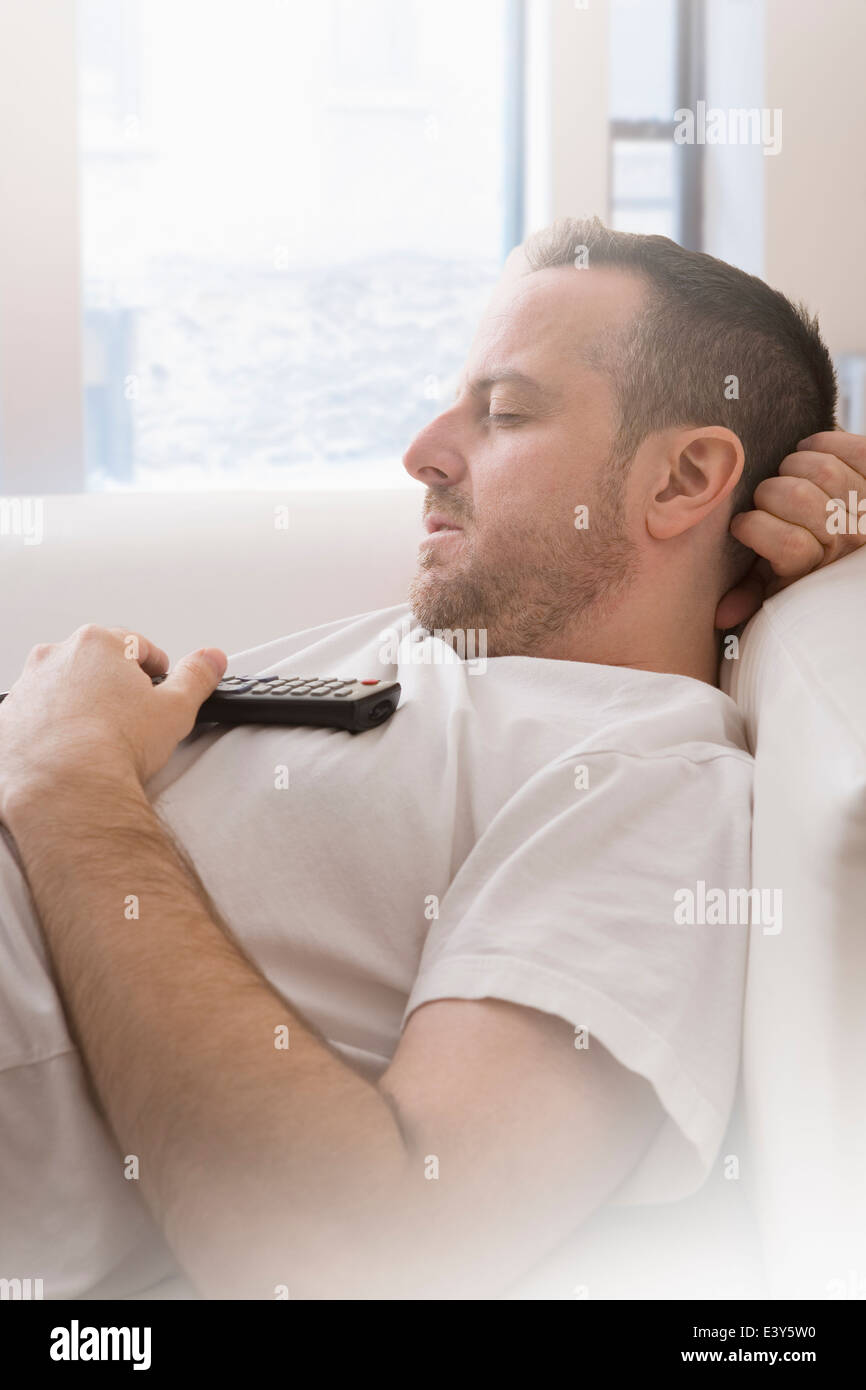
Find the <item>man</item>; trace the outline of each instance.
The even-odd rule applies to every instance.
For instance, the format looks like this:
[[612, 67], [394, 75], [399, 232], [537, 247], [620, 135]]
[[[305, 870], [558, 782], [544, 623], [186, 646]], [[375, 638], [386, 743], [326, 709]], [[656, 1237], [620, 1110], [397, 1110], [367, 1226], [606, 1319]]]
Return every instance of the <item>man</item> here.
[[[558, 224], [512, 255], [474, 341], [456, 399], [410, 445], [404, 465], [425, 487], [426, 538], [407, 607], [328, 624], [234, 658], [233, 670], [398, 676], [404, 697], [393, 719], [360, 737], [309, 728], [190, 733], [197, 708], [226, 669], [221, 651], [189, 655], [160, 686], [168, 658], [143, 636], [86, 627], [58, 647], [37, 647], [0, 712], [0, 813], [19, 854], [39, 924], [10, 859], [0, 879], [6, 1019], [0, 1053], [0, 1114], [16, 1116], [2, 1151], [4, 1259], [37, 1262], [49, 1295], [140, 1292], [179, 1265], [205, 1297], [468, 1298], [506, 1295], [607, 1201], [666, 1202], [696, 1190], [712, 1166], [734, 1096], [748, 926], [682, 925], [675, 897], [700, 880], [726, 891], [749, 886], [750, 761], [737, 708], [718, 688], [719, 634], [755, 611], [758, 593], [831, 561], [861, 538], [828, 536], [826, 497], [864, 494], [865, 442], [835, 431], [833, 370], [814, 323], [758, 280], [661, 239], [612, 234], [595, 221]], [[486, 662], [463, 662], [436, 630], [485, 635]], [[44, 932], [67, 1022], [45, 967]]]

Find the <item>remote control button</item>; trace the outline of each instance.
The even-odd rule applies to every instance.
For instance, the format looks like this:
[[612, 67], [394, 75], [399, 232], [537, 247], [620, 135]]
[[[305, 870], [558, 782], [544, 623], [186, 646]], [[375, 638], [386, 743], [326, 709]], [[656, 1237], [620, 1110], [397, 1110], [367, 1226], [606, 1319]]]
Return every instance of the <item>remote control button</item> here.
[[344, 690], [338, 690], [333, 693], [335, 698], [346, 698], [351, 695], [351, 690], [346, 689]]
[[280, 681], [281, 677], [275, 674], [271, 675], [260, 676], [255, 679], [262, 683], [272, 683]]
[[252, 689], [254, 683], [250, 680], [245, 681], [241, 678], [229, 678], [231, 683], [227, 680], [222, 681], [216, 688], [215, 693], [236, 694], [245, 693]]
[[307, 686], [298, 686], [291, 692], [293, 696], [307, 696], [310, 692], [310, 688]]
[[351, 678], [338, 678], [341, 682], [341, 684], [349, 685], [353, 685], [357, 683], [357, 677], [353, 677]]
[[364, 679], [359, 683], [366, 686], [370, 686], [375, 685], [381, 682], [377, 679]]
[[330, 694], [330, 687], [323, 685], [318, 685], [310, 689], [312, 690], [309, 692], [313, 695], [318, 696]]
[[258, 681], [249, 688], [251, 693], [265, 693], [269, 692], [271, 687], [269, 683], [262, 681]]

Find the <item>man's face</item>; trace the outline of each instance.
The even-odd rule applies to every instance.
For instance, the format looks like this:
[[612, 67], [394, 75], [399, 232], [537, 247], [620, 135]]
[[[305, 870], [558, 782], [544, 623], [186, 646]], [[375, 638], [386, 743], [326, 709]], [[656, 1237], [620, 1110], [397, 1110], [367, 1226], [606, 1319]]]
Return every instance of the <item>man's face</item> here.
[[[587, 362], [606, 334], [624, 328], [643, 303], [645, 292], [639, 279], [612, 269], [556, 268], [528, 274], [520, 253], [513, 253], [480, 325], [452, 406], [438, 416], [414, 439], [403, 460], [408, 472], [428, 487], [423, 514], [429, 534], [420, 546], [419, 569], [410, 589], [410, 603], [419, 622], [428, 629], [486, 629], [488, 655], [557, 655], [566, 635], [573, 638], [585, 624], [600, 617], [605, 602], [622, 593], [633, 573], [634, 546], [627, 532], [619, 470], [607, 465], [619, 417], [608, 377]], [[578, 528], [582, 517], [580, 507], [588, 507], [588, 525]]]

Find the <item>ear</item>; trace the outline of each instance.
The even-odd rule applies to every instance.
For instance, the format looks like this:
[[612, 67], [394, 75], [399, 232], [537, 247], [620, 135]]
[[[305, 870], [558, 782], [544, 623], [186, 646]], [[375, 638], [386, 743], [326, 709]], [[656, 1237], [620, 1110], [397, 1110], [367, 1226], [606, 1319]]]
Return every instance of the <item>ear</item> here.
[[652, 484], [652, 492], [646, 514], [647, 531], [654, 539], [665, 540], [680, 535], [703, 520], [731, 494], [741, 478], [745, 460], [743, 446], [735, 432], [723, 427], [709, 426], [672, 432], [665, 437], [664, 448]]

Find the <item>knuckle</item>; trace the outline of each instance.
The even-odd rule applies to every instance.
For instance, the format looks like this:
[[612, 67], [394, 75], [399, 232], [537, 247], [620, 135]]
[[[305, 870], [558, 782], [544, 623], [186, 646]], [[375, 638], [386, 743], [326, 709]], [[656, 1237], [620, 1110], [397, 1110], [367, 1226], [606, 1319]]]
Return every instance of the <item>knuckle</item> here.
[[823, 555], [823, 550], [819, 542], [813, 538], [809, 538], [800, 530], [792, 529], [784, 535], [781, 542], [778, 561], [776, 567], [779, 572], [787, 576], [803, 574], [813, 568]]
[[79, 627], [73, 634], [73, 638], [78, 642], [92, 642], [98, 639], [104, 634], [105, 630], [92, 623], [88, 623]]
[[802, 512], [809, 507], [814, 497], [813, 484], [806, 478], [799, 476], [791, 476], [786, 481], [786, 488], [789, 499], [798, 510]]
[[35, 663], [43, 661], [47, 658], [53, 649], [52, 644], [36, 644], [30, 651], [28, 655], [28, 661]]
[[839, 474], [837, 466], [828, 459], [820, 459], [814, 466], [812, 476], [817, 486], [830, 495], [835, 495], [839, 484]]
[[756, 488], [753, 496], [753, 500], [755, 507], [762, 507], [766, 510], [775, 490], [772, 484], [777, 480], [773, 478], [768, 478], [761, 481]]

